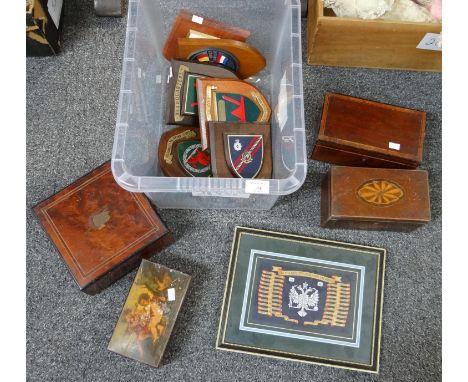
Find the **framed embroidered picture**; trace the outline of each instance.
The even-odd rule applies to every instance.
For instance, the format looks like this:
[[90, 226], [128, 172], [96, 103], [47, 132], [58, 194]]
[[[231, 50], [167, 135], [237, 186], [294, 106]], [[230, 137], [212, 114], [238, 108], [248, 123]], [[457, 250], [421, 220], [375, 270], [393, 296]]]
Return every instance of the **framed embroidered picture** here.
[[259, 355], [378, 373], [384, 274], [386, 250], [377, 248], [236, 226], [218, 334], [217, 349], [250, 353]]
[[190, 282], [190, 276], [143, 259], [138, 271], [108, 346], [109, 350], [144, 363], [157, 368], [160, 363]]

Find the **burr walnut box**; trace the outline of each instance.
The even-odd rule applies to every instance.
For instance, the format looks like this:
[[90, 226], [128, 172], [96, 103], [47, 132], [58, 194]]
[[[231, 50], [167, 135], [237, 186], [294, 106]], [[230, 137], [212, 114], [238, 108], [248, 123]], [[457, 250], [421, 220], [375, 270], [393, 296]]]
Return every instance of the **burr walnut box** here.
[[148, 257], [172, 243], [172, 235], [152, 208], [149, 202], [143, 194], [129, 192], [120, 187], [114, 180], [109, 162], [107, 162], [48, 199], [38, 204], [34, 209], [43, 227], [65, 262], [81, 290], [92, 295], [97, 293], [133, 269], [139, 266], [142, 258]]
[[324, 102], [320, 127], [318, 137], [312, 155], [312, 159], [318, 160], [344, 166], [352, 166], [414, 169], [420, 164], [422, 160], [426, 118], [426, 113], [418, 111], [333, 93], [327, 93]]
[[428, 177], [427, 172], [422, 170], [413, 170], [349, 167], [336, 166], [331, 168], [322, 183], [321, 208], [321, 226], [329, 228], [372, 229], [403, 231], [410, 231], [430, 221], [431, 217]]

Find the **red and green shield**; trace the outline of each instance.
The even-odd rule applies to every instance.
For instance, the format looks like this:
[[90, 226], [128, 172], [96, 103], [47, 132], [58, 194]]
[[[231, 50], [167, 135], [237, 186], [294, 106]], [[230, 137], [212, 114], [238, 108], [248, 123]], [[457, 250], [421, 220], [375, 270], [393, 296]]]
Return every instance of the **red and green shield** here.
[[206, 150], [204, 151], [202, 150], [200, 141], [185, 141], [177, 144], [177, 155], [179, 162], [181, 166], [187, 173], [193, 177], [209, 177], [212, 175], [211, 168], [211, 161], [209, 152]]
[[241, 94], [233, 93], [216, 93], [216, 100], [218, 120], [232, 122], [256, 122], [261, 114], [260, 108], [249, 98]]

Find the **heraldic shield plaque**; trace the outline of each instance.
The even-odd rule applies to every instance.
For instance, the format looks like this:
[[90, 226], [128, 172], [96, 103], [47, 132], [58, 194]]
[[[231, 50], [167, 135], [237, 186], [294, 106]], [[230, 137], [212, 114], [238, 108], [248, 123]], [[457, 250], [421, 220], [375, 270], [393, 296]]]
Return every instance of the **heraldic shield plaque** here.
[[377, 248], [241, 227], [236, 227], [217, 341], [217, 349], [251, 353], [266, 356], [378, 373], [384, 274], [386, 250]]

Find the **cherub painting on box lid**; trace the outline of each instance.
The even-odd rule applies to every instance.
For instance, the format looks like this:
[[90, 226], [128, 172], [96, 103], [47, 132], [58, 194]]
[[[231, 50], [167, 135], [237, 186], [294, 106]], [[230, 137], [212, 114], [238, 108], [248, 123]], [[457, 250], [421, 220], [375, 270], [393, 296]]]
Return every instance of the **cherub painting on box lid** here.
[[108, 347], [112, 351], [148, 364], [152, 366], [158, 366], [163, 354], [178, 313], [190, 281], [189, 276], [148, 261], [143, 260], [127, 298]]

